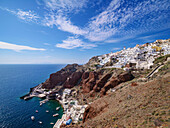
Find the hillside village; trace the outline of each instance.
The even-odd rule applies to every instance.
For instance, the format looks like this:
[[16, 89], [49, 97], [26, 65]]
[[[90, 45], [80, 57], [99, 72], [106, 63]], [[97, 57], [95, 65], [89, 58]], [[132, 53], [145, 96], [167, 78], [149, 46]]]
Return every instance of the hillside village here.
[[118, 52], [114, 53], [105, 54], [100, 56], [97, 56], [95, 59], [95, 63], [93, 63], [96, 67], [115, 68], [124, 68], [124, 70], [128, 70], [132, 68], [141, 69], [150, 69], [153, 65], [154, 59], [162, 55], [165, 55], [170, 54], [170, 39], [167, 40], [156, 40], [156, 41], [152, 43], [148, 43], [141, 45], [136, 45], [135, 47], [131, 48], [127, 48], [127, 50], [124, 46], [124, 49]]

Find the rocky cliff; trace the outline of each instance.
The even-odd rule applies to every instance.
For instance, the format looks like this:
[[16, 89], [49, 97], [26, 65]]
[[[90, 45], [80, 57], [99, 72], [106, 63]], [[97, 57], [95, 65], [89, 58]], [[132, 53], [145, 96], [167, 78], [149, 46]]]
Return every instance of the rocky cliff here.
[[58, 86], [62, 86], [66, 88], [70, 88], [77, 84], [77, 83], [80, 79], [82, 75], [83, 71], [84, 73], [83, 67], [77, 64], [70, 64], [68, 65], [60, 70], [60, 71], [51, 74], [49, 79], [46, 80], [42, 85], [42, 87], [48, 89], [52, 89]]
[[124, 72], [122, 73], [118, 72], [115, 70], [99, 69], [95, 71], [91, 71], [87, 68], [83, 66], [81, 66], [77, 64], [70, 64], [68, 65], [59, 71], [50, 75], [50, 78], [45, 81], [42, 85], [43, 88], [48, 89], [53, 89], [59, 87], [67, 88], [71, 88], [77, 85], [80, 86], [82, 86], [82, 92], [85, 93], [89, 93], [92, 95], [94, 94], [92, 93], [98, 92], [102, 95], [105, 95], [106, 93], [109, 89], [114, 87], [123, 82], [129, 81], [130, 80], [134, 78], [132, 74], [129, 72]]

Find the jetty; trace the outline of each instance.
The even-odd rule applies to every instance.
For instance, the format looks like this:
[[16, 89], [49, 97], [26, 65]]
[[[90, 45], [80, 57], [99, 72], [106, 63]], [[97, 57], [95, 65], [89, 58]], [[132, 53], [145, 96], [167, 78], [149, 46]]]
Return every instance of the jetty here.
[[60, 128], [60, 125], [64, 122], [66, 118], [66, 114], [63, 114], [62, 118], [57, 120], [57, 121], [53, 127], [54, 128]]

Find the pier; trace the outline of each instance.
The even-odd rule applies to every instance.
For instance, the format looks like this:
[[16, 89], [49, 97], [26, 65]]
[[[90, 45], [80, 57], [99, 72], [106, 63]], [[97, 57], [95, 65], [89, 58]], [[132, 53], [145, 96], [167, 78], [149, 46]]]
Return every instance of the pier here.
[[53, 127], [54, 128], [60, 128], [60, 125], [64, 122], [66, 118], [66, 114], [63, 114], [62, 118], [57, 120], [57, 121]]

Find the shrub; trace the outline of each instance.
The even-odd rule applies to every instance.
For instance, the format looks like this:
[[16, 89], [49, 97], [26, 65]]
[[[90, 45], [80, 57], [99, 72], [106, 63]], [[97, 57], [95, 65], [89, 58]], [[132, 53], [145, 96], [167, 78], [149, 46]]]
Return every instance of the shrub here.
[[158, 63], [166, 61], [169, 56], [170, 58], [170, 54], [163, 56], [161, 56], [155, 59], [154, 64], [158, 64]]

